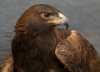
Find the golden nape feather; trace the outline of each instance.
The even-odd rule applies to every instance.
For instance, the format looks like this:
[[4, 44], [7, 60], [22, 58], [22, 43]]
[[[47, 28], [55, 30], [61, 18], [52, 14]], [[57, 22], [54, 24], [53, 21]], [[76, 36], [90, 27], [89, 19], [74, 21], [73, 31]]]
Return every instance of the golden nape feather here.
[[0, 66], [0, 72], [13, 72], [13, 59], [11, 55], [7, 56], [4, 60], [4, 61]]

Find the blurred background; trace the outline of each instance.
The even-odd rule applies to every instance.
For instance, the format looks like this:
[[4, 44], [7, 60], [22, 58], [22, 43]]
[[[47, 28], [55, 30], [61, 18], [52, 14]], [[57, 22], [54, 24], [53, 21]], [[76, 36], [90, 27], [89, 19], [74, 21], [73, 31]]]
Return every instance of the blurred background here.
[[0, 62], [1, 64], [3, 60], [5, 56], [5, 55], [9, 54], [11, 51], [10, 43], [11, 43], [12, 38], [14, 34], [14, 27], [16, 23], [16, 22], [21, 15], [26, 9], [35, 4], [41, 3], [45, 4], [49, 4], [52, 5], [60, 10], [68, 17], [69, 17], [70, 21], [69, 24], [70, 22], [70, 28], [78, 30], [82, 34], [92, 43], [100, 55], [100, 23], [99, 25], [100, 21], [100, 0], [0, 0]]

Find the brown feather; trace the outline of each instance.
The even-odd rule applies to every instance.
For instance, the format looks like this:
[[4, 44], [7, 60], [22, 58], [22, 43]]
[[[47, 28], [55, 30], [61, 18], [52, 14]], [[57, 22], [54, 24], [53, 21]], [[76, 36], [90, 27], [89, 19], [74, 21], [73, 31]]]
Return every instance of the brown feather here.
[[67, 68], [72, 72], [96, 72], [94, 71], [95, 67], [97, 54], [93, 46], [81, 35], [76, 31], [72, 30], [69, 32], [71, 32], [69, 36], [65, 39], [62, 41], [58, 43], [56, 48], [55, 53], [57, 57], [61, 62], [62, 63], [64, 64], [65, 68]]
[[3, 63], [2, 65], [1, 63], [1, 66], [0, 69], [1, 67], [0, 72], [13, 72], [13, 59], [11, 55], [10, 55], [6, 57]]

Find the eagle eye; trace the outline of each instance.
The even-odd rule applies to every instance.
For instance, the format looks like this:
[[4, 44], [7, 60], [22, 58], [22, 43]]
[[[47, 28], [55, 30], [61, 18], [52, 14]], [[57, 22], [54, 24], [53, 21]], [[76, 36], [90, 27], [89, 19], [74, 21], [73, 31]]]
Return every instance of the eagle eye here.
[[44, 19], [52, 19], [54, 16], [54, 14], [52, 13], [41, 13], [41, 17]]

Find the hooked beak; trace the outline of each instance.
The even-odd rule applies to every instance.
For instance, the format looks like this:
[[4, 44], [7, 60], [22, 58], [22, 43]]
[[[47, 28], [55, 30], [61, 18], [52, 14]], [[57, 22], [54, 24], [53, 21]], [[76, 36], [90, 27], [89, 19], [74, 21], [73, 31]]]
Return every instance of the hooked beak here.
[[69, 19], [61, 13], [59, 12], [57, 17], [55, 17], [51, 20], [48, 21], [48, 23], [53, 25], [54, 26], [59, 29], [68, 29], [69, 24], [68, 26]]

